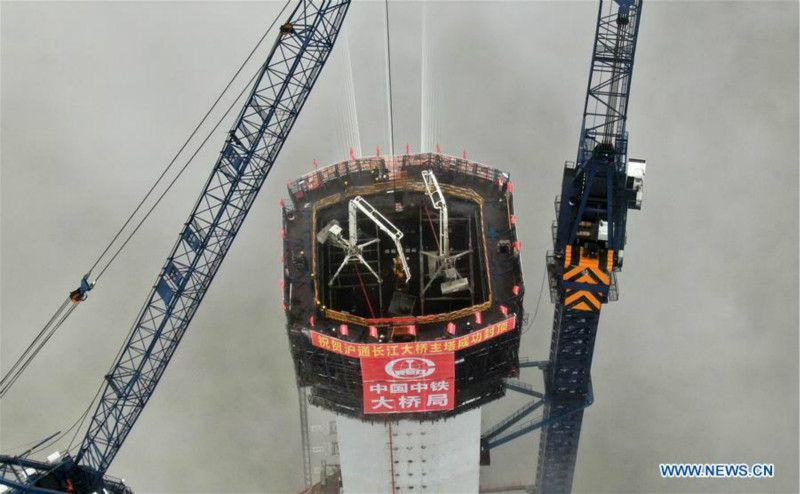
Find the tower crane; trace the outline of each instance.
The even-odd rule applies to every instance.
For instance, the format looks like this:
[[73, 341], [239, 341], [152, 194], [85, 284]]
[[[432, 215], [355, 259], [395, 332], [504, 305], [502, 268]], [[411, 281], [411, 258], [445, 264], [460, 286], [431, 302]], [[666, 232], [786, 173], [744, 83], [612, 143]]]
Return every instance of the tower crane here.
[[544, 406], [535, 491], [544, 494], [570, 493], [584, 409], [593, 402], [590, 370], [601, 308], [603, 304], [616, 299], [616, 273], [622, 269], [628, 209], [638, 210], [641, 206], [646, 162], [628, 158], [626, 125], [630, 86], [643, 0], [600, 0], [589, 81], [576, 162], [567, 162], [564, 168], [561, 195], [556, 200], [557, 222], [553, 225], [554, 251], [546, 256], [551, 298], [556, 302], [549, 361], [544, 368], [546, 396]]
[[350, 0], [300, 0], [284, 24], [255, 80], [254, 86], [227, 137], [213, 170], [162, 269], [123, 349], [108, 374], [96, 409], [76, 455], [56, 453], [44, 461], [31, 460], [25, 455], [0, 457], [0, 491], [54, 494], [58, 492], [127, 494], [133, 492], [124, 483], [105, 474], [152, 395], [239, 230], [255, 198], [273, 166], [333, 47], [350, 4]]
[[[56, 494], [60, 492], [126, 494], [133, 492], [124, 482], [105, 474], [150, 399], [270, 171], [332, 49], [349, 7], [350, 0], [301, 0], [281, 29], [243, 109], [230, 131], [211, 174], [162, 269], [123, 348], [104, 381], [99, 400], [82, 443], [74, 456], [69, 452], [52, 454], [46, 461], [31, 460], [27, 454], [0, 457], [0, 493]], [[551, 296], [556, 305], [549, 360], [545, 362], [520, 362], [521, 367], [538, 367], [544, 371], [545, 394], [538, 393], [518, 383], [507, 382], [508, 389], [517, 389], [542, 399], [524, 410], [524, 415], [541, 408], [543, 417], [499, 437], [515, 423], [509, 420], [491, 432], [495, 445], [540, 427], [542, 431], [534, 491], [544, 494], [569, 493], [571, 488], [584, 409], [593, 402], [590, 371], [601, 306], [616, 299], [616, 273], [622, 269], [628, 210], [641, 208], [646, 162], [628, 158], [626, 126], [630, 84], [643, 0], [600, 0], [589, 82], [576, 161], [564, 165], [561, 195], [556, 200], [557, 221], [553, 226], [554, 250], [546, 256]], [[406, 280], [411, 277], [400, 243], [403, 234], [359, 196], [350, 203], [350, 242], [342, 238], [340, 226], [328, 232], [352, 247], [357, 239], [355, 221], [356, 208], [365, 213], [396, 242]], [[425, 178], [426, 191], [440, 215], [438, 266], [448, 278], [446, 259], [454, 260], [447, 241], [447, 205], [433, 175]], [[70, 298], [74, 303], [83, 300], [93, 285], [86, 276]]]
[[[539, 494], [567, 494], [571, 492], [584, 409], [593, 403], [593, 395], [590, 371], [600, 314], [603, 304], [617, 299], [616, 273], [622, 269], [628, 211], [641, 209], [646, 161], [628, 158], [626, 124], [631, 79], [643, 0], [600, 0], [588, 87], [576, 162], [568, 161], [564, 166], [561, 195], [555, 199], [556, 217], [552, 230], [554, 248], [546, 257], [550, 296], [555, 305], [549, 360], [543, 361], [520, 360], [520, 367], [537, 367], [544, 373], [544, 393], [538, 392], [529, 384], [513, 379], [506, 379], [506, 389], [533, 396], [533, 400], [485, 432], [481, 438], [481, 464], [490, 464], [489, 450], [541, 428], [536, 478], [529, 491]], [[523, 418], [541, 408], [542, 416], [523, 423]]]

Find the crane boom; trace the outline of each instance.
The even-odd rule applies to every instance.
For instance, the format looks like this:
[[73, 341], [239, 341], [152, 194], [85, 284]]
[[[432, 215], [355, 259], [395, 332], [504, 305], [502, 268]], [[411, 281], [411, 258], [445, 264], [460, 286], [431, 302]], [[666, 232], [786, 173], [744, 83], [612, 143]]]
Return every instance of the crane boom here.
[[639, 28], [642, 0], [601, 0], [599, 9], [590, 76], [584, 111], [577, 161], [567, 163], [564, 169], [561, 197], [556, 199], [557, 222], [554, 226], [554, 252], [548, 253], [547, 263], [552, 299], [556, 303], [549, 362], [545, 371], [546, 400], [543, 413], [535, 491], [542, 494], [570, 493], [584, 409], [593, 401], [590, 372], [596, 333], [602, 304], [616, 298], [615, 272], [621, 270], [628, 209], [640, 209], [644, 174], [644, 161], [627, 159], [627, 134], [625, 129], [632, 71]]
[[98, 404], [80, 448], [74, 459], [68, 455], [41, 464], [14, 457], [0, 457], [0, 483], [12, 488], [24, 482], [30, 492], [46, 492], [37, 487], [44, 485], [59, 486], [73, 492], [92, 492], [107, 487], [114, 492], [128, 492], [112, 481], [103, 477], [150, 398], [209, 287], [291, 130], [332, 49], [350, 4], [350, 0], [300, 0], [285, 23], [256, 79], [246, 103], [229, 133], [217, 162], [156, 281], [123, 349], [108, 375]]
[[300, 0], [284, 24], [256, 78], [246, 103], [230, 131], [212, 172], [179, 235], [120, 354], [106, 377], [101, 397], [79, 450], [74, 459], [68, 454], [55, 453], [47, 462], [36, 462], [21, 456], [0, 456], [0, 486], [26, 492], [48, 494], [63, 490], [80, 493], [103, 491], [117, 494], [132, 492], [121, 481], [103, 476], [145, 407], [206, 293], [291, 130], [333, 47], [350, 4], [350, 0]]
[[163, 268], [124, 350], [106, 379], [107, 384], [75, 461], [102, 473], [106, 471], [148, 401], [205, 294], [289, 133], [331, 51], [349, 5], [349, 0], [302, 0], [293, 11], [272, 48], [246, 104], [231, 130], [211, 175]]

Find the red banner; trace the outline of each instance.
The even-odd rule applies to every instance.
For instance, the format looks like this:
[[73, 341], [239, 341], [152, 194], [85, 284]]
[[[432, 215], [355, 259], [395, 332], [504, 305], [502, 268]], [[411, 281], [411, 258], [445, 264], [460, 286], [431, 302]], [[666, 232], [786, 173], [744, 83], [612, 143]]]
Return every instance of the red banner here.
[[457, 338], [443, 340], [423, 341], [410, 343], [366, 344], [352, 343], [312, 331], [312, 345], [342, 355], [358, 358], [377, 358], [419, 356], [426, 356], [450, 353], [479, 344], [500, 335], [513, 330], [516, 324], [516, 316], [512, 315], [508, 319]]
[[393, 357], [361, 358], [364, 394], [364, 414], [389, 413], [402, 413], [452, 410], [454, 406], [454, 353], [415, 356], [409, 357]]

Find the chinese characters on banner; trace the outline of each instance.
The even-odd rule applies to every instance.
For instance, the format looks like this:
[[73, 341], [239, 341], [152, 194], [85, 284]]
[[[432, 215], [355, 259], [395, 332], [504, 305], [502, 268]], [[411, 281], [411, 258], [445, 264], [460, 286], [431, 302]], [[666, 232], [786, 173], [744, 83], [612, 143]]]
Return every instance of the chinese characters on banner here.
[[364, 393], [364, 413], [370, 414], [385, 413], [400, 413], [453, 410], [454, 404], [454, 353], [444, 353], [442, 354], [406, 357], [361, 358]]
[[432, 355], [450, 353], [473, 346], [513, 330], [516, 324], [516, 315], [512, 316], [498, 323], [494, 324], [460, 337], [444, 340], [424, 341], [408, 343], [367, 344], [352, 343], [311, 331], [312, 344], [317, 347], [346, 356], [357, 358], [373, 358]]
[[461, 337], [444, 340], [424, 341], [405, 343], [371, 344], [352, 343], [311, 331], [312, 344], [316, 347], [353, 358], [360, 358], [364, 391], [364, 413], [400, 413], [453, 410], [454, 406], [454, 352], [473, 346], [513, 330], [516, 324], [516, 315]]

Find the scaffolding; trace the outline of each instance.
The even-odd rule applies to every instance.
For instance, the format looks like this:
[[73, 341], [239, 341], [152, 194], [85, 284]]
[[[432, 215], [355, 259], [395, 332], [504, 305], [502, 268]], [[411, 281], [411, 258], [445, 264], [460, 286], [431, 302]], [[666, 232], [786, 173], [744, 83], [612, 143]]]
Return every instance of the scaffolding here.
[[[393, 157], [355, 159], [321, 168], [287, 184], [292, 203], [283, 205], [283, 286], [287, 328], [299, 386], [307, 388], [309, 403], [345, 415], [371, 421], [408, 419], [437, 420], [473, 409], [505, 395], [505, 379], [519, 375], [518, 349], [523, 317], [524, 284], [513, 207], [513, 187], [507, 173], [463, 159], [431, 153]], [[312, 345], [311, 331], [349, 343], [368, 344], [398, 341], [449, 341], [515, 317], [514, 327], [508, 332], [454, 352], [455, 372], [453, 409], [447, 411], [382, 414], [365, 414], [361, 362], [355, 355], [342, 355]], [[347, 253], [328, 242], [318, 243], [318, 232], [324, 239], [327, 225], [348, 223], [348, 201], [361, 196], [403, 233], [402, 251], [380, 232], [377, 224], [360, 214], [355, 220], [352, 241], [361, 242], [379, 238], [361, 251], [365, 263], [380, 276], [372, 276], [360, 262], [350, 264], [330, 283]], [[423, 172], [434, 174], [448, 206], [447, 231], [451, 256], [466, 252], [453, 263], [458, 276], [468, 281], [468, 290], [444, 294], [439, 283], [429, 284], [437, 275], [436, 259], [442, 252], [440, 243], [444, 229], [442, 217], [430, 203]], [[392, 274], [398, 254], [407, 257], [411, 283], [407, 283]]]
[[501, 397], [505, 394], [504, 378], [519, 376], [518, 353], [520, 332], [522, 321], [520, 317], [514, 330], [479, 345], [455, 352], [455, 404], [453, 410], [446, 412], [433, 412], [381, 415], [363, 415], [363, 390], [360, 359], [319, 350], [306, 339], [298, 338], [292, 340], [292, 350], [299, 382], [304, 386], [309, 386], [309, 403], [337, 413], [370, 421], [391, 421], [403, 419], [424, 420], [435, 420], [468, 411]]

